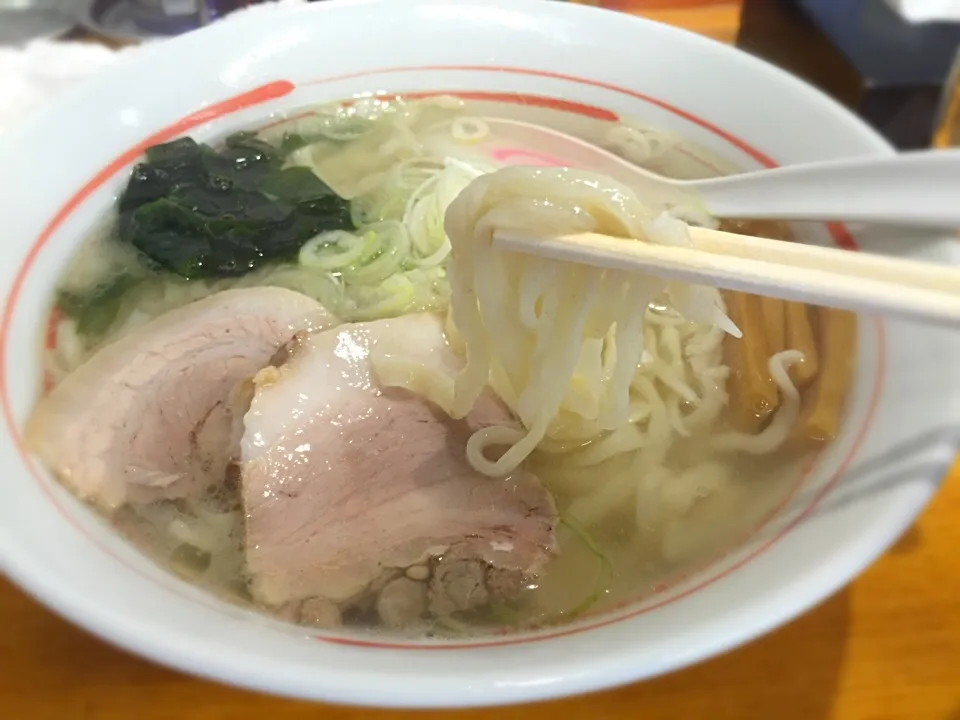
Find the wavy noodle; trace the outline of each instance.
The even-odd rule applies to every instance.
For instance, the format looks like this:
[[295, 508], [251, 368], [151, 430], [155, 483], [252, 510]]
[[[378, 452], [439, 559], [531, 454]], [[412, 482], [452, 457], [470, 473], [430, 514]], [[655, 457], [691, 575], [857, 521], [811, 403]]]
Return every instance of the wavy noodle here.
[[754, 435], [739, 433], [726, 433], [714, 438], [712, 442], [713, 447], [719, 451], [738, 451], [756, 455], [769, 453], [779, 448], [786, 440], [799, 415], [800, 407], [800, 393], [790, 379], [788, 372], [790, 367], [803, 361], [804, 354], [796, 350], [787, 350], [773, 355], [768, 362], [769, 372], [784, 398], [783, 403], [772, 421], [761, 433]]
[[[448, 275], [452, 297], [447, 323], [452, 345], [466, 355], [466, 366], [459, 375], [442, 378], [418, 377], [415, 367], [381, 374], [408, 388], [443, 387], [445, 392], [429, 394], [453, 417], [465, 417], [483, 391], [490, 387], [509, 406], [520, 423], [485, 428], [470, 436], [466, 455], [475, 469], [494, 477], [508, 474], [532, 454], [535, 470], [569, 501], [567, 513], [589, 526], [636, 506], [635, 521], [651, 516], [642, 506], [662, 488], [675, 483], [677, 496], [696, 490], [697, 458], [676, 465], [669, 452], [678, 442], [717, 427], [727, 401], [725, 384], [729, 371], [721, 359], [724, 332], [739, 333], [726, 316], [719, 293], [713, 288], [669, 283], [657, 278], [601, 269], [498, 250], [491, 241], [496, 231], [544, 235], [596, 231], [630, 240], [682, 245], [690, 242], [684, 224], [641, 202], [628, 190], [598, 176], [576, 171], [511, 168], [475, 180], [450, 206], [445, 227], [452, 246]], [[713, 452], [769, 453], [781, 446], [797, 416], [800, 398], [785, 371], [802, 356], [788, 350], [770, 359], [770, 370], [785, 399], [771, 425], [756, 437], [727, 432], [710, 440]]]
[[[684, 224], [643, 203], [629, 190], [595, 174], [561, 169], [508, 168], [475, 180], [450, 206], [445, 227], [453, 248], [447, 274], [451, 290], [450, 318], [465, 349], [466, 367], [455, 379], [452, 403], [443, 408], [454, 417], [464, 417], [488, 385], [511, 407], [522, 426], [488, 428], [475, 434], [468, 444], [468, 459], [476, 469], [491, 476], [505, 476], [537, 449], [563, 457], [575, 467], [587, 467], [621, 453], [646, 448], [643, 466], [659, 463], [673, 439], [691, 434], [686, 419], [701, 409], [697, 424], [713, 420], [725, 402], [720, 344], [714, 325], [736, 330], [726, 318], [718, 292], [711, 288], [693, 288], [651, 277], [504, 252], [493, 247], [492, 236], [498, 230], [547, 234], [595, 231], [634, 240], [676, 245], [691, 245]], [[506, 445], [506, 451], [494, 459], [491, 453]], [[694, 357], [700, 372], [691, 369]], [[656, 300], [665, 303], [647, 309]]]

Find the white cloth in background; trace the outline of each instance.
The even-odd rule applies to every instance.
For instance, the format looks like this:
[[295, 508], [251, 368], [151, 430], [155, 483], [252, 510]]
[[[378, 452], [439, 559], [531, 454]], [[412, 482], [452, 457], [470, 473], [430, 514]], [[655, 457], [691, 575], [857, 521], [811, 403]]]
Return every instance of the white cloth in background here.
[[[0, 135], [15, 122], [27, 116], [37, 107], [66, 89], [89, 77], [104, 67], [114, 62], [119, 53], [98, 44], [37, 40], [22, 48], [0, 48]], [[123, 53], [135, 51], [124, 50]]]
[[[22, 120], [38, 107], [66, 89], [74, 86], [121, 58], [137, 52], [136, 46], [116, 51], [96, 43], [86, 42], [65, 42], [46, 40], [36, 40], [21, 48], [0, 48], [0, 135], [13, 124]], [[280, 0], [280, 2], [257, 5], [239, 11], [218, 22], [230, 22], [232, 17], [245, 13], [263, 13], [275, 11], [276, 5], [299, 3], [305, 0]]]
[[888, 4], [892, 6], [894, 10], [909, 22], [960, 21], [960, 0], [887, 0]]

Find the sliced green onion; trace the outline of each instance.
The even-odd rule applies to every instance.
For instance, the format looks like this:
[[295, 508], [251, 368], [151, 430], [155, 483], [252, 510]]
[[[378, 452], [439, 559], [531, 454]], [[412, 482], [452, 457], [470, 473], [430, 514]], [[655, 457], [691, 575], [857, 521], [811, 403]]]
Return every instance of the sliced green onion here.
[[370, 298], [364, 297], [358, 293], [361, 299], [369, 302], [358, 303], [358, 307], [355, 315], [357, 319], [363, 320], [397, 316], [407, 311], [415, 298], [415, 286], [406, 274], [392, 275], [379, 285]]
[[462, 117], [454, 120], [451, 124], [451, 134], [453, 138], [459, 142], [468, 143], [478, 143], [490, 134], [489, 127], [486, 122], [479, 118], [469, 117]]
[[342, 276], [348, 284], [376, 284], [382, 282], [400, 270], [410, 251], [410, 242], [408, 233], [404, 225], [394, 220], [366, 227], [364, 233], [373, 236], [377, 252], [367, 258], [366, 262], [362, 259], [356, 261], [349, 267], [342, 270]]
[[412, 195], [419, 192], [445, 168], [444, 164], [436, 160], [418, 158], [404, 161], [395, 166], [376, 187], [355, 198], [351, 204], [351, 217], [355, 225], [359, 227], [369, 223], [387, 220], [402, 220], [409, 206], [409, 200]]
[[609, 559], [596, 543], [586, 529], [582, 527], [578, 521], [568, 515], [561, 515], [560, 522], [570, 529], [599, 560], [599, 567], [593, 591], [590, 595], [571, 609], [562, 613], [563, 617], [568, 620], [578, 616], [594, 605], [599, 601], [603, 591], [604, 580], [610, 578], [613, 573], [612, 564]]
[[332, 272], [348, 267], [363, 260], [376, 252], [377, 239], [375, 234], [369, 233], [359, 236], [344, 230], [335, 230], [320, 234], [303, 245], [299, 252], [299, 263], [304, 267]]

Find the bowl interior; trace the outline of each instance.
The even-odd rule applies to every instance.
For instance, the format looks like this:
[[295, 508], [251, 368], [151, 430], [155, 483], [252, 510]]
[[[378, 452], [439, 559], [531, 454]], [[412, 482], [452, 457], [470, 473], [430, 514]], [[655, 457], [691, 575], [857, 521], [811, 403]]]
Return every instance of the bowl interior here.
[[[789, 618], [842, 585], [890, 543], [922, 507], [952, 458], [960, 406], [960, 339], [949, 333], [863, 318], [857, 372], [843, 434], [808, 469], [804, 480], [774, 517], [765, 518], [734, 552], [626, 607], [558, 629], [462, 644], [394, 643], [330, 633], [317, 638], [218, 601], [161, 571], [121, 540], [27, 457], [18, 435], [43, 379], [36, 355], [52, 287], [74, 247], [108, 210], [144, 146], [187, 133], [206, 141], [264, 122], [298, 106], [374, 92], [446, 92], [522, 103], [522, 118], [582, 132], [589, 119], [603, 113], [675, 131], [686, 140], [692, 175], [890, 151], [876, 135], [816, 91], [741, 53], [670, 28], [590, 9], [534, 0], [502, 0], [483, 4], [344, 2], [252, 13], [157, 47], [146, 48], [1, 141], [0, 185], [18, 188], [17, 201], [4, 208], [8, 259], [0, 273], [9, 291], [0, 330], [0, 395], [7, 431], [0, 444], [9, 496], [0, 509], [0, 559], [6, 572], [52, 608], [117, 644], [192, 672], [273, 692], [363, 704], [468, 706], [566, 694], [665, 672], [742, 642]], [[809, 225], [796, 228], [805, 241], [889, 251], [908, 249], [911, 256], [955, 262], [954, 240], [920, 235], [909, 247], [887, 230]], [[175, 59], [188, 53], [193, 69], [188, 82]], [[365, 27], [361, 53], [357, 51], [356, 27]]]

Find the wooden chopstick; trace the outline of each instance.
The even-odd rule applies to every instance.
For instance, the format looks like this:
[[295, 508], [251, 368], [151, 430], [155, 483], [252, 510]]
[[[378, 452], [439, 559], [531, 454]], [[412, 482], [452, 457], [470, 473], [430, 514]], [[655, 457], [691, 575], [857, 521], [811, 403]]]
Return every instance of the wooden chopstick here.
[[498, 231], [493, 242], [500, 249], [605, 268], [641, 272], [670, 279], [876, 315], [884, 315], [942, 325], [960, 326], [960, 268], [846, 251], [691, 227], [690, 233], [695, 248], [659, 245], [592, 233], [552, 237], [539, 237]]

